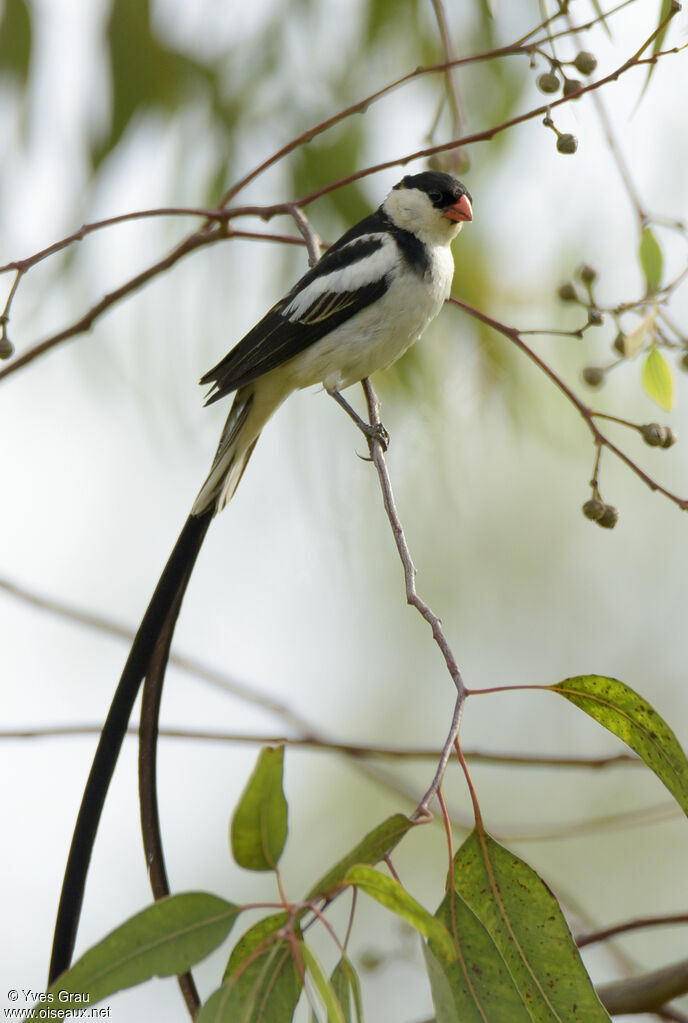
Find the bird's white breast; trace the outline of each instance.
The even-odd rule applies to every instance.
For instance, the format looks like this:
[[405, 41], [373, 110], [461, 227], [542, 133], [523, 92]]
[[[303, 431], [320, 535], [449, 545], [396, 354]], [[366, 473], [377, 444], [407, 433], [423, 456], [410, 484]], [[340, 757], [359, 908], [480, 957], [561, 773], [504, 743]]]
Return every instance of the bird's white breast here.
[[302, 388], [321, 382], [329, 390], [341, 390], [392, 364], [419, 338], [439, 312], [450, 291], [454, 267], [451, 251], [448, 244], [429, 248], [430, 265], [424, 277], [410, 270], [399, 252], [390, 266], [391, 283], [383, 296], [311, 346], [293, 360], [290, 373], [292, 386]]

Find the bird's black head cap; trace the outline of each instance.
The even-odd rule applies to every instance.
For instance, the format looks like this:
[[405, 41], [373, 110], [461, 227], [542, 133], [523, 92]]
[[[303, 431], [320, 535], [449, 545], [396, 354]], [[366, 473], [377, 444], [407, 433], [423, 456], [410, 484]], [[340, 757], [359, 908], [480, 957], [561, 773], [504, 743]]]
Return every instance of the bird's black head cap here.
[[433, 206], [439, 209], [444, 209], [454, 204], [465, 194], [472, 203], [472, 198], [466, 187], [456, 178], [452, 175], [444, 172], [434, 171], [427, 171], [412, 175], [407, 175], [393, 188], [398, 189], [417, 189], [426, 193], [432, 202]]

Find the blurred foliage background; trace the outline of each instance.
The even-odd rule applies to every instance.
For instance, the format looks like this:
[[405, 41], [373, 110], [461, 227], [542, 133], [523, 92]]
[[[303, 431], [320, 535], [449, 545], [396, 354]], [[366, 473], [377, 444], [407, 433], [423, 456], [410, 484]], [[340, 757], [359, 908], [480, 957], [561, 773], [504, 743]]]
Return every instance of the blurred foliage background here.
[[[582, 518], [594, 454], [581, 418], [506, 341], [448, 307], [419, 346], [376, 381], [393, 441], [388, 460], [423, 594], [441, 615], [470, 687], [554, 680], [587, 671], [617, 676], [647, 696], [686, 742], [685, 632], [686, 526], [681, 514], [605, 456], [601, 485], [622, 515], [613, 535]], [[428, 0], [265, 0], [252, 4], [61, 0], [5, 0], [0, 21], [1, 263], [25, 256], [93, 219], [150, 207], [215, 205], [232, 182], [309, 127], [420, 65], [443, 60], [436, 16]], [[302, 248], [235, 239], [196, 253], [98, 321], [92, 331], [3, 382], [2, 576], [29, 589], [135, 625], [213, 454], [225, 409], [204, 410], [196, 382], [306, 267]], [[318, 393], [293, 397], [264, 434], [236, 500], [211, 531], [182, 613], [177, 646], [292, 707], [336, 738], [405, 746], [441, 743], [454, 698], [425, 626], [405, 608], [401, 574], [372, 471], [353, 454], [363, 448], [343, 416]], [[598, 269], [601, 300], [609, 306], [642, 295], [638, 221], [588, 96], [555, 112], [556, 126], [579, 136], [576, 156], [561, 156], [540, 117], [461, 151], [461, 173], [474, 197], [475, 220], [455, 244], [455, 295], [520, 328], [581, 326], [583, 311], [556, 303], [556, 288], [584, 261]], [[685, 830], [657, 782], [639, 768], [578, 772], [481, 766], [475, 772], [487, 825], [541, 872], [579, 925], [676, 910], [684, 891]], [[14, 927], [2, 946], [9, 984], [42, 989], [66, 849], [95, 740], [74, 738], [0, 745], [13, 841], [5, 845], [6, 905]], [[125, 653], [120, 643], [37, 612], [0, 591], [4, 717], [9, 728], [102, 721]], [[168, 740], [161, 749], [161, 804], [173, 889], [208, 888], [234, 900], [273, 897], [264, 878], [246, 877], [228, 859], [225, 824], [253, 761], [253, 748]], [[296, 198], [369, 166], [453, 137], [442, 74], [416, 79], [295, 151], [248, 186], [240, 202], [267, 204]], [[31, 270], [18, 291], [8, 332], [19, 351], [75, 319], [108, 291], [164, 254], [191, 225], [174, 218], [127, 224], [98, 234]], [[411, 806], [393, 787], [368, 780], [348, 762], [319, 753], [287, 751], [287, 785], [292, 815], [285, 877], [294, 896], [383, 814]], [[601, 93], [647, 209], [669, 218], [686, 217], [688, 132], [680, 99], [688, 85], [685, 58], [662, 59], [639, 103], [646, 71], [633, 70]], [[127, 747], [102, 823], [78, 946], [83, 949], [150, 898], [138, 844], [134, 743]], [[617, 751], [613, 739], [545, 695], [521, 693], [470, 702], [463, 737], [468, 748], [585, 754]], [[353, 955], [366, 964], [370, 1019], [410, 1020], [429, 1015], [429, 991], [415, 942], [372, 909], [354, 931]], [[511, 56], [462, 67], [454, 75], [465, 134], [485, 130], [543, 102], [534, 82], [547, 65]], [[163, 707], [165, 724], [280, 733], [286, 725], [274, 716], [172, 670]], [[462, 56], [508, 44], [540, 23], [547, 5], [445, 0], [453, 47]], [[656, 26], [662, 4], [636, 2], [556, 51], [568, 60], [583, 46], [598, 58], [598, 78], [622, 64]], [[307, 209], [314, 227], [328, 241], [381, 201], [403, 171], [398, 166], [328, 193]], [[405, 841], [395, 862], [409, 888], [431, 908], [440, 901], [446, 865], [440, 828]], [[533, 344], [577, 391], [584, 364], [608, 360], [615, 331], [608, 321], [581, 340], [546, 335]], [[659, 414], [641, 388], [639, 364], [629, 359], [593, 399], [609, 413], [646, 422]], [[161, 982], [112, 1000], [121, 1018], [184, 1019], [175, 984]], [[686, 444], [659, 453], [619, 431], [618, 440], [669, 488], [688, 494]], [[676, 930], [624, 936], [617, 948], [647, 969], [679, 957]], [[685, 241], [678, 232], [658, 227], [668, 279], [685, 265]], [[619, 975], [627, 967], [608, 951], [592, 947], [585, 957], [596, 981]], [[385, 772], [421, 791], [430, 765], [394, 765]], [[466, 792], [454, 770], [447, 786], [458, 820], [471, 823]], [[686, 437], [685, 385], [676, 367], [677, 408], [668, 421]], [[216, 955], [197, 972], [202, 993], [211, 990], [222, 960]], [[595, 17], [596, 4], [578, 0], [570, 8], [579, 23]], [[672, 316], [687, 326], [686, 296], [676, 293]], [[671, 44], [685, 42], [686, 16], [672, 24]], [[296, 233], [288, 217], [255, 228]]]

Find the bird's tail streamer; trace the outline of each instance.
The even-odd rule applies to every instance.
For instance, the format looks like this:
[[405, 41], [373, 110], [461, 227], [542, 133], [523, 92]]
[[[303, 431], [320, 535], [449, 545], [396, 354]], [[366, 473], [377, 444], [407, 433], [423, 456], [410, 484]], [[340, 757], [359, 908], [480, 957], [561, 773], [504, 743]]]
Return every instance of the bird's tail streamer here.
[[190, 515], [185, 524], [166, 565], [137, 632], [102, 730], [79, 810], [66, 867], [56, 922], [49, 976], [50, 984], [69, 967], [76, 937], [89, 863], [106, 796], [126, 732], [133, 707], [159, 636], [174, 625], [191, 573], [214, 513], [210, 510], [200, 516]]
[[[282, 393], [271, 394], [258, 403], [252, 384], [239, 389], [232, 406], [210, 471], [166, 565], [137, 632], [102, 730], [82, 799], [69, 853], [56, 921], [49, 975], [50, 984], [69, 967], [74, 947], [90, 860], [105, 800], [139, 689], [148, 672], [157, 645], [163, 638], [169, 647], [187, 586], [211, 521], [232, 497], [239, 483], [264, 424], [284, 398]], [[165, 667], [164, 663], [157, 684], [161, 686]]]

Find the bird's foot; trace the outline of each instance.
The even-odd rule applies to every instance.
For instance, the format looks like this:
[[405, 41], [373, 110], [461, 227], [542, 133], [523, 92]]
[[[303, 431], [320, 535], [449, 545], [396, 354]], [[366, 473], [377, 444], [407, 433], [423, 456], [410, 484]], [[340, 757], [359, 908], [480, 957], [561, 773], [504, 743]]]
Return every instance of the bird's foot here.
[[382, 448], [383, 452], [387, 451], [390, 441], [390, 434], [382, 423], [372, 424], [367, 423], [361, 419], [359, 426], [364, 435], [370, 440], [377, 441]]

